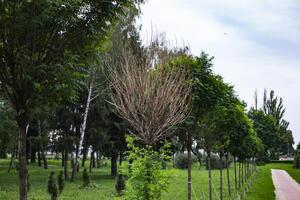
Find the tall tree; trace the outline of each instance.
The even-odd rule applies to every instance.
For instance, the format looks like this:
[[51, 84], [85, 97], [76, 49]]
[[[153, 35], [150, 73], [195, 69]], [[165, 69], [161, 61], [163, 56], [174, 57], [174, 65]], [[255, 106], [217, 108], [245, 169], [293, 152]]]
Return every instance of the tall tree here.
[[26, 134], [29, 120], [32, 110], [41, 104], [52, 103], [67, 97], [72, 98], [76, 96], [74, 92], [78, 85], [76, 81], [80, 75], [80, 63], [84, 63], [85, 58], [92, 52], [94, 52], [103, 40], [106, 33], [112, 25], [115, 20], [122, 14], [125, 8], [134, 8], [138, 0], [98, 1], [99, 0], [62, 1], [58, 0], [50, 1], [15, 1], [5, 0], [0, 2], [0, 84], [1, 92], [15, 112], [16, 119], [19, 129], [19, 158], [20, 168], [19, 172], [20, 186], [20, 199], [23, 200], [27, 199], [27, 174], [26, 151]]
[[177, 58], [173, 59], [172, 64], [178, 67], [183, 65], [187, 66], [188, 70], [188, 78], [191, 85], [191, 99], [192, 111], [190, 115], [180, 128], [180, 131], [186, 133], [185, 142], [187, 144], [188, 158], [189, 162], [188, 169], [188, 199], [191, 199], [192, 180], [191, 173], [191, 155], [192, 143], [193, 137], [199, 145], [201, 142], [203, 132], [199, 131], [199, 122], [204, 116], [208, 112], [225, 99], [227, 98], [232, 91], [232, 87], [224, 83], [222, 77], [213, 73], [212, 69], [213, 63], [213, 57], [210, 57], [207, 53], [203, 52], [197, 57], [190, 56], [186, 51], [182, 50], [177, 52]]

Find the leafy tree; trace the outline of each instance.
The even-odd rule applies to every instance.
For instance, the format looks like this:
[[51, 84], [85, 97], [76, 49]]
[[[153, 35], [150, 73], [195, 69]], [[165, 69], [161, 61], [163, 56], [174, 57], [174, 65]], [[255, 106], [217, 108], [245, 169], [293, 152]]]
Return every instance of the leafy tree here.
[[[217, 105], [227, 98], [232, 91], [232, 87], [224, 83], [221, 76], [214, 74], [212, 70], [213, 62], [213, 57], [210, 57], [207, 53], [203, 52], [198, 57], [194, 57], [189, 55], [185, 52], [177, 53], [178, 57], [173, 59], [171, 63], [171, 66], [179, 67], [183, 65], [187, 66], [188, 72], [188, 81], [191, 86], [191, 94], [190, 94], [192, 101], [191, 105], [192, 105], [191, 113], [183, 125], [180, 127], [179, 132], [183, 132], [186, 133], [185, 141], [187, 148], [189, 160], [188, 175], [188, 199], [191, 199], [191, 155], [193, 136], [198, 144], [203, 144], [201, 137], [205, 134], [199, 128], [199, 121], [206, 117], [204, 115], [211, 110]], [[215, 142], [215, 137], [207, 135], [206, 139], [212, 138], [210, 139]], [[210, 143], [213, 145], [212, 142], [206, 142], [206, 146]]]
[[0, 158], [7, 158], [7, 153], [9, 152], [13, 153], [17, 147], [15, 146], [16, 140], [17, 130], [17, 126], [13, 118], [13, 113], [11, 109], [7, 104], [6, 102], [2, 101], [0, 101]]
[[83, 64], [88, 56], [97, 51], [105, 39], [106, 33], [125, 9], [133, 8], [141, 1], [135, 0], [101, 1], [96, 0], [66, 1], [55, 0], [53, 1], [15, 1], [5, 0], [0, 2], [0, 72], [1, 92], [10, 105], [14, 110], [16, 121], [20, 130], [19, 139], [19, 156], [20, 168], [19, 172], [20, 184], [20, 199], [27, 199], [27, 188], [26, 143], [26, 131], [32, 110], [40, 105], [52, 103], [68, 98], [72, 99], [76, 97], [75, 89], [78, 88], [78, 78], [81, 77]]
[[248, 114], [249, 116], [253, 121], [254, 128], [256, 132], [258, 137], [262, 140], [262, 142], [264, 145], [264, 150], [265, 150], [264, 154], [264, 158], [260, 158], [264, 161], [268, 161], [269, 160], [272, 153], [276, 152], [277, 147], [280, 140], [278, 133], [278, 127], [276, 124], [276, 120], [270, 115], [265, 115], [263, 111], [261, 110], [255, 110], [251, 109]]

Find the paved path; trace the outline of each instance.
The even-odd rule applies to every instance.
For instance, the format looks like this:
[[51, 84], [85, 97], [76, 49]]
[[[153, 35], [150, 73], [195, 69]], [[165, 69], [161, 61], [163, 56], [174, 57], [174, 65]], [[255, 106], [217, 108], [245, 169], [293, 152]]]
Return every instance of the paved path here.
[[300, 185], [284, 170], [278, 170], [272, 169], [272, 177], [275, 188], [276, 200], [300, 200]]

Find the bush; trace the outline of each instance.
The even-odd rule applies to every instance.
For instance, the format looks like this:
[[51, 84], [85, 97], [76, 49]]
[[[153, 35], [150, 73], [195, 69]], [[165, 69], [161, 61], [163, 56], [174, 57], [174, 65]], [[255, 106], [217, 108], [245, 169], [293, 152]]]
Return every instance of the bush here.
[[299, 169], [300, 167], [300, 154], [298, 153], [297, 153], [294, 158], [294, 168]]
[[295, 162], [292, 160], [270, 160], [270, 163], [281, 163], [288, 164], [292, 164]]
[[[181, 169], [187, 169], [188, 167], [188, 155], [184, 153], [180, 153], [176, 155], [175, 160], [175, 167]], [[191, 155], [192, 163], [197, 162], [197, 159], [193, 154]]]
[[48, 192], [51, 196], [51, 200], [57, 200], [58, 192], [56, 181], [54, 177], [54, 173], [53, 170], [50, 174], [48, 181], [48, 188], [47, 186]]
[[86, 169], [86, 167], [83, 172], [83, 177], [82, 175], [83, 179], [83, 187], [88, 187], [90, 183], [90, 178], [88, 173]]
[[60, 195], [64, 189], [65, 185], [64, 177], [63, 172], [64, 171], [60, 171], [60, 173], [57, 178], [58, 188]]
[[115, 188], [118, 194], [121, 195], [122, 192], [125, 188], [125, 181], [122, 174], [118, 174], [116, 178], [116, 183]]
[[[128, 181], [126, 183], [125, 200], [161, 200], [162, 192], [167, 190], [168, 182], [169, 184], [168, 177], [165, 171], [162, 170], [162, 164], [161, 160], [165, 160], [169, 161], [171, 157], [167, 156], [169, 152], [168, 153], [169, 144], [165, 144], [159, 151], [155, 151], [151, 146], [146, 146], [145, 148], [141, 148], [134, 145], [134, 139], [131, 137], [127, 137], [128, 146], [129, 160], [133, 161], [130, 169], [128, 173], [129, 177]], [[128, 166], [125, 166], [124, 169], [128, 168]]]
[[[221, 163], [219, 156], [215, 154], [212, 154], [211, 157], [211, 169], [221, 169], [223, 165], [223, 169], [227, 167], [227, 164], [224, 158]], [[231, 162], [232, 161], [229, 161], [229, 166]], [[207, 163], [207, 160], [206, 161]], [[207, 167], [208, 169], [208, 166]]]

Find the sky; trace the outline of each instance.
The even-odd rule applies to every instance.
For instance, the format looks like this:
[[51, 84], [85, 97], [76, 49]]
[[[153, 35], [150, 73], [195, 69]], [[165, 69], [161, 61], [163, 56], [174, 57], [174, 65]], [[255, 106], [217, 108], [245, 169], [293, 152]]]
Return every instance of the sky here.
[[262, 105], [263, 93], [264, 89], [270, 90], [274, 90], [276, 95], [283, 98], [286, 111], [284, 118], [290, 122], [290, 128], [293, 132], [295, 143], [300, 141], [300, 99], [300, 0], [283, 0], [279, 1], [269, 0], [154, 0], [149, 0], [142, 7], [142, 15], [139, 21], [142, 25], [142, 37], [146, 42], [151, 37], [151, 33], [163, 32], [170, 42], [180, 46], [185, 45], [189, 46], [193, 55], [199, 55], [202, 50], [215, 57], [213, 70], [218, 74], [223, 76], [225, 81], [233, 85], [239, 97], [248, 104], [248, 108], [254, 104], [254, 93], [257, 89], [260, 107]]

